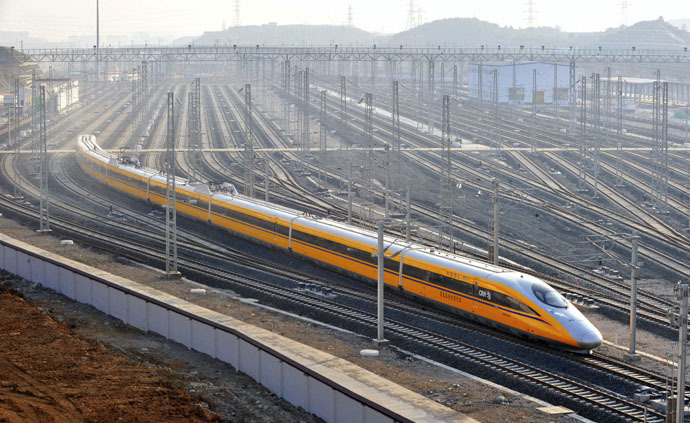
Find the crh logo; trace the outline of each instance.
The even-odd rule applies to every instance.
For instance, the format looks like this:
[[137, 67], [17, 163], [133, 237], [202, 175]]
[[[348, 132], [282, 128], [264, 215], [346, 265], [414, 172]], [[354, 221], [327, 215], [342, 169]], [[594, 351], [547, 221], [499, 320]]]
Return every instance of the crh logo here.
[[479, 289], [478, 292], [479, 297], [486, 298], [484, 299], [491, 300], [491, 292], [487, 290], [481, 289]]

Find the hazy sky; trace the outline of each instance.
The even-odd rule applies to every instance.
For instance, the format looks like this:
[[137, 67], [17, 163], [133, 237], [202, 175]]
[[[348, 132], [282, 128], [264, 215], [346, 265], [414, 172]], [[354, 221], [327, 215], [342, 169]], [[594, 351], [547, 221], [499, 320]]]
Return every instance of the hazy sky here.
[[[224, 21], [226, 26], [233, 25], [235, 0], [100, 0], [101, 32], [103, 39], [135, 33], [147, 33], [155, 37], [180, 37], [190, 35], [199, 35], [204, 31], [221, 29]], [[240, 0], [240, 18], [243, 25], [276, 22], [280, 24], [342, 24], [346, 22], [348, 5], [351, 5], [354, 25], [365, 30], [389, 33], [405, 30], [411, 0]], [[95, 18], [96, 0], [0, 0], [0, 31], [27, 31], [33, 36], [61, 42], [71, 36], [95, 34]], [[621, 19], [620, 0], [534, 0], [537, 25], [558, 26], [567, 31], [596, 31], [620, 25]], [[482, 0], [478, 1], [428, 0], [414, 0], [416, 7], [421, 7], [424, 22], [450, 17], [473, 17], [503, 25], [526, 27], [527, 0]], [[666, 20], [690, 18], [690, 9], [684, 0], [632, 0], [628, 9], [628, 24], [643, 20], [650, 20], [663, 16]]]

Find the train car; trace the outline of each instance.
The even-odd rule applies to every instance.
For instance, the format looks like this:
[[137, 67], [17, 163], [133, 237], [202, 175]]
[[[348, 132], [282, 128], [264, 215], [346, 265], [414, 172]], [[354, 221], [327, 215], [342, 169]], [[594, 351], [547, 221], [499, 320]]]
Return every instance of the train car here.
[[[530, 275], [460, 256], [436, 251], [420, 244], [400, 242], [386, 237], [387, 251], [384, 266], [384, 281], [387, 286], [407, 295], [514, 334], [540, 340], [563, 349], [587, 351], [599, 346], [603, 340], [600, 332], [567, 300], [545, 282]], [[368, 280], [377, 280], [377, 233], [330, 219], [311, 216], [307, 213], [239, 195], [230, 184], [216, 189], [204, 184], [191, 184], [184, 178], [175, 178], [177, 205], [178, 212], [257, 242], [275, 247], [312, 260], [330, 268]], [[142, 167], [137, 160], [117, 157], [101, 149], [92, 135], [81, 135], [77, 141], [78, 163], [88, 175], [118, 190], [155, 204], [163, 205], [165, 201], [166, 174]]]

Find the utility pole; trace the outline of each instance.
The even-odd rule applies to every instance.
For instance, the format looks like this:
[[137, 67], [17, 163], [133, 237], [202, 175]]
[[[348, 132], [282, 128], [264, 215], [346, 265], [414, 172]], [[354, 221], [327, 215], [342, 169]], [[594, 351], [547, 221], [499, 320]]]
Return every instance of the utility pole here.
[[[373, 340], [375, 345], [379, 348], [389, 346], [389, 341], [384, 338], [384, 291], [385, 287], [384, 278], [384, 274], [385, 252], [393, 245], [392, 241], [388, 246], [384, 247], [384, 228], [387, 226], [399, 227], [401, 222], [388, 219], [383, 219], [378, 222], [378, 226], [377, 273], [377, 338]], [[405, 251], [405, 249], [396, 252], [388, 257], [392, 259]]]
[[41, 85], [40, 90], [40, 141], [39, 146], [40, 150], [39, 154], [40, 158], [40, 228], [37, 232], [50, 232], [50, 218], [49, 207], [50, 205], [48, 187], [48, 169], [47, 146], [46, 106], [45, 85]]
[[533, 81], [532, 102], [532, 116], [536, 116], [537, 112], [537, 98], [536, 100], [537, 94], [537, 70], [533, 68]]
[[241, 26], [240, 9], [240, 0], [235, 0], [234, 5], [234, 26], [237, 27]]
[[97, 9], [96, 12], [96, 27], [97, 31], [96, 38], [96, 47], [95, 51], [96, 55], [96, 82], [98, 83], [100, 80], [100, 40], [99, 17], [99, 0], [96, 0]]
[[389, 212], [390, 186], [389, 188], [390, 180], [390, 166], [391, 168], [390, 159], [390, 146], [387, 142], [384, 146], [386, 156], [385, 161], [385, 184], [384, 207], [384, 215], [386, 219], [389, 218]]
[[623, 142], [623, 98], [622, 93], [623, 89], [622, 76], [618, 76], [617, 87], [617, 105], [616, 114], [617, 132], [616, 165], [616, 181], [615, 186], [620, 187], [624, 186], [623, 179], [623, 152], [622, 148]]
[[376, 56], [373, 56], [371, 62], [371, 80], [372, 84], [371, 85], [372, 89], [372, 93], [376, 91], [376, 79], [378, 66]]
[[652, 193], [654, 204], [658, 213], [667, 213], [668, 200], [667, 197], [668, 175], [668, 82], [661, 82], [660, 75], [660, 70], [657, 70], [653, 93], [653, 136], [654, 140], [653, 151], [653, 170]]
[[327, 127], [326, 122], [327, 118], [326, 107], [326, 99], [327, 91], [323, 89], [320, 94], [321, 117], [320, 121], [319, 142], [319, 149], [324, 152], [327, 148]]
[[73, 103], [73, 95], [72, 91], [73, 87], [72, 74], [72, 66], [73, 66], [72, 62], [68, 62], [67, 67], [67, 78], [68, 82], [67, 89], [67, 103], [70, 107], [70, 110]]
[[310, 104], [309, 103], [309, 84], [310, 86], [309, 77], [310, 69], [307, 67], [304, 72], [303, 91], [303, 99], [302, 122], [303, 140], [303, 144], [302, 149], [305, 154], [309, 153], [310, 146], [309, 113]]
[[145, 132], [147, 118], [148, 100], [148, 65], [146, 61], [142, 61], [141, 66], [141, 88], [140, 93], [141, 97], [140, 102], [140, 111], [141, 115], [140, 124], [140, 134], [143, 136]]
[[38, 145], [40, 141], [38, 138], [38, 126], [40, 118], [37, 114], [39, 111], [38, 107], [40, 107], [40, 92], [38, 87], [36, 84], [36, 71], [32, 70], [31, 95], [31, 148], [30, 173], [37, 173], [37, 169], [35, 169], [35, 164], [32, 163], [32, 160], [38, 159], [39, 146]]
[[675, 288], [677, 298], [681, 303], [679, 318], [679, 329], [678, 356], [679, 360], [678, 367], [677, 387], [676, 410], [676, 423], [684, 423], [684, 399], [686, 376], [686, 352], [688, 316], [688, 303], [689, 287], [687, 284], [683, 284], [679, 281]]
[[[14, 198], [19, 199], [23, 198], [20, 185], [19, 184], [20, 181], [19, 174], [21, 167], [21, 143], [19, 139], [19, 129], [18, 106], [19, 102], [18, 99], [20, 83], [19, 79], [15, 79], [15, 93], [13, 103], [14, 127], [14, 150], [15, 154], [14, 161], [15, 171], [12, 173], [15, 175], [14, 192]], [[8, 123], [8, 131], [12, 132]], [[8, 144], [12, 145], [9, 141]], [[24, 109], [26, 106], [24, 103]]]
[[188, 141], [187, 141], [189, 156], [191, 156], [190, 164], [192, 165], [191, 172], [192, 178], [199, 182], [201, 181], [201, 177], [202, 153], [201, 128], [200, 105], [200, 78], [197, 77], [193, 83], [193, 87], [189, 94], [188, 113], [189, 113], [188, 128]]
[[269, 200], [270, 176], [270, 164], [269, 153], [266, 153], [266, 156], [264, 162], [264, 184], [265, 192], [264, 199], [267, 203]]
[[346, 80], [345, 76], [341, 76], [340, 85], [340, 148], [342, 151], [344, 141], [348, 131], [347, 101], [346, 94]]
[[282, 103], [283, 125], [284, 143], [289, 144], [290, 114], [289, 112], [290, 106], [289, 98], [290, 94], [291, 68], [290, 61], [286, 60], [283, 67], [283, 99]]
[[252, 121], [252, 109], [251, 88], [251, 84], [245, 84], [244, 90], [245, 98], [245, 172], [245, 195], [253, 199], [254, 195], [254, 174], [253, 169], [254, 157], [253, 144]]
[[445, 95], [446, 94], [445, 89], [445, 62], [441, 62], [440, 69], [440, 87], [441, 85], [440, 91], [441, 95]]
[[139, 100], [139, 96], [138, 92], [140, 75], [139, 68], [134, 68], [132, 71], [132, 90], [131, 129], [131, 135], [134, 140], [136, 140], [138, 129], [137, 123], [139, 115], [138, 110]]
[[406, 242], [409, 242], [411, 238], [411, 213], [410, 192], [410, 188], [409, 179], [407, 180], [406, 205], [406, 211], [405, 215], [406, 223]]
[[169, 91], [167, 98], [167, 129], [166, 152], [165, 170], [166, 176], [166, 202], [165, 206], [166, 220], [166, 278], [172, 278], [181, 277], [177, 269], [177, 239], [176, 216], [176, 182], [175, 178], [176, 168], [175, 138], [174, 93]]
[[528, 27], [534, 27], [535, 19], [535, 14], [534, 1], [532, 0], [528, 0], [527, 6], [528, 6], [526, 19], [527, 21]]
[[394, 184], [394, 189], [397, 189], [399, 197], [400, 203], [402, 206], [402, 163], [401, 150], [400, 127], [399, 89], [399, 81], [395, 80], [392, 83], [391, 114], [392, 118], [392, 132], [395, 138], [395, 151], [396, 155], [395, 160], [396, 165], [395, 166], [396, 178], [397, 184]]
[[[496, 152], [500, 152], [501, 146], [499, 141], [500, 133], [500, 126], [499, 99], [498, 74], [498, 70], [496, 67], [492, 72], [492, 96], [493, 108], [494, 128], [494, 132], [493, 139], [490, 143], [491, 149]], [[534, 141], [532, 152], [536, 151], [536, 140]]]
[[431, 116], [431, 110], [435, 92], [435, 69], [434, 61], [430, 60], [428, 63], [428, 83], [429, 103], [426, 109], [428, 134], [433, 135], [434, 129], [434, 121]]
[[429, 60], [428, 63], [428, 92], [431, 100], [432, 99], [435, 93], [435, 64], [434, 60]]
[[365, 93], [365, 117], [364, 121], [365, 145], [365, 152], [366, 160], [364, 172], [364, 203], [367, 208], [367, 218], [371, 221], [372, 215], [373, 202], [372, 195], [372, 184], [373, 162], [373, 98], [371, 93]]
[[570, 121], [568, 131], [569, 134], [574, 134], [576, 126], [576, 109], [577, 101], [576, 78], [576, 64], [573, 59], [569, 64], [569, 91]]
[[601, 127], [600, 75], [599, 73], [592, 75], [592, 102], [591, 107], [593, 115], [594, 137], [594, 186], [593, 197], [594, 199], [598, 198], [598, 185], [599, 181], [600, 159]]
[[498, 266], [499, 262], [499, 183], [496, 178], [492, 178], [493, 194], [492, 198], [493, 208], [493, 264]]
[[[392, 132], [395, 136], [396, 144], [395, 144], [398, 166], [398, 173], [400, 170], [401, 149], [400, 142], [400, 120], [399, 97], [399, 85], [398, 81], [393, 81], [392, 104]], [[401, 176], [400, 174], [397, 176]]]
[[452, 142], [450, 134], [450, 117], [449, 96], [444, 94], [442, 109], [442, 136], [441, 140], [442, 154], [442, 159], [446, 163], [441, 173], [439, 205], [441, 217], [439, 224], [439, 249], [443, 249], [444, 245], [444, 235], [447, 235], [449, 239], [448, 250], [453, 253], [453, 222], [452, 201], [453, 193], [452, 160]]
[[637, 281], [638, 259], [638, 245], [640, 237], [637, 233], [637, 231], [634, 231], [629, 239], [632, 241], [632, 251], [630, 268], [631, 270], [631, 298], [630, 321], [630, 329], [631, 333], [629, 354], [628, 355], [630, 359], [636, 356], [636, 328], [637, 318], [636, 314], [637, 302]]
[[668, 83], [666, 80], [662, 85], [662, 126], [661, 167], [662, 178], [661, 183], [661, 213], [668, 214], [668, 198], [667, 194], [668, 190], [668, 178], [669, 174], [668, 169], [668, 92]]
[[611, 128], [610, 122], [612, 103], [612, 97], [611, 93], [612, 89], [611, 67], [607, 67], [606, 72], [607, 77], [606, 78], [604, 102], [603, 129], [608, 133]]
[[558, 120], [559, 116], [558, 99], [558, 64], [554, 64], [553, 67], [554, 71], [553, 82], [553, 89], [552, 100], [554, 107], [554, 112], [556, 120]]
[[483, 78], [484, 74], [483, 65], [483, 61], [480, 60], [479, 64], [478, 65], [478, 73], [477, 77], [478, 79], [477, 90], [477, 94], [481, 105], [482, 104], [483, 105], [484, 98], [483, 93]]
[[12, 130], [12, 126], [13, 122], [12, 119], [14, 112], [16, 108], [15, 104], [16, 102], [16, 98], [17, 94], [15, 89], [15, 92], [13, 96], [13, 102], [12, 106], [8, 106], [7, 109], [7, 127], [8, 131], [7, 144], [9, 146], [13, 146]]
[[385, 219], [378, 222], [378, 226], [377, 273], [377, 337], [374, 341], [375, 345], [379, 347], [384, 347], [388, 345], [389, 341], [384, 338], [384, 258], [384, 244], [383, 233], [386, 223]]
[[415, 83], [418, 93], [417, 100], [418, 98], [417, 121], [417, 129], [423, 129], [422, 116], [423, 111], [424, 107], [424, 95], [423, 72], [423, 62], [420, 62], [419, 67], [419, 78], [418, 82], [415, 75]]
[[347, 151], [348, 157], [348, 174], [347, 197], [348, 201], [347, 214], [347, 223], [350, 224], [352, 223], [352, 164], [349, 159], [349, 150]]
[[580, 130], [580, 144], [579, 149], [580, 157], [580, 161], [578, 169], [578, 192], [586, 192], [586, 163], [587, 141], [587, 126], [586, 87], [586, 78], [584, 75], [581, 79], [581, 107]]

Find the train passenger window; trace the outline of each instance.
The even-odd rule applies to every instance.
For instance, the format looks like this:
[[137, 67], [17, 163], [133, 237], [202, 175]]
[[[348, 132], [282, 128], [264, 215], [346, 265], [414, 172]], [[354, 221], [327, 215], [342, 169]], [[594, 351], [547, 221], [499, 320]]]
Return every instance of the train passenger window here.
[[445, 276], [435, 273], [431, 273], [428, 281], [439, 285], [453, 290], [459, 292], [472, 295], [473, 293], [473, 286], [469, 284], [450, 277]]
[[287, 235], [285, 236], [289, 235], [289, 228], [280, 224], [276, 224], [276, 229], [275, 229], [278, 234]]
[[[384, 268], [390, 270], [397, 272], [399, 271], [399, 262], [393, 260], [388, 258], [384, 258]], [[404, 272], [404, 267], [403, 270]]]
[[154, 184], [152, 183], [150, 187], [150, 192], [161, 194], [165, 194], [165, 188]]
[[443, 286], [446, 286], [443, 276], [440, 275], [436, 273], [431, 273], [429, 277], [429, 282]]
[[421, 280], [424, 281], [429, 281], [430, 277], [430, 272], [427, 271], [422, 269], [416, 268], [418, 267], [404, 265], [404, 274]]
[[470, 284], [465, 282], [454, 280], [453, 279], [454, 284], [453, 285], [454, 288], [463, 293], [472, 295], [474, 286]]
[[545, 284], [541, 283], [534, 283], [532, 286], [532, 290], [535, 296], [542, 302], [550, 306], [558, 308], [567, 308], [567, 303], [563, 297], [556, 291], [552, 288]]

